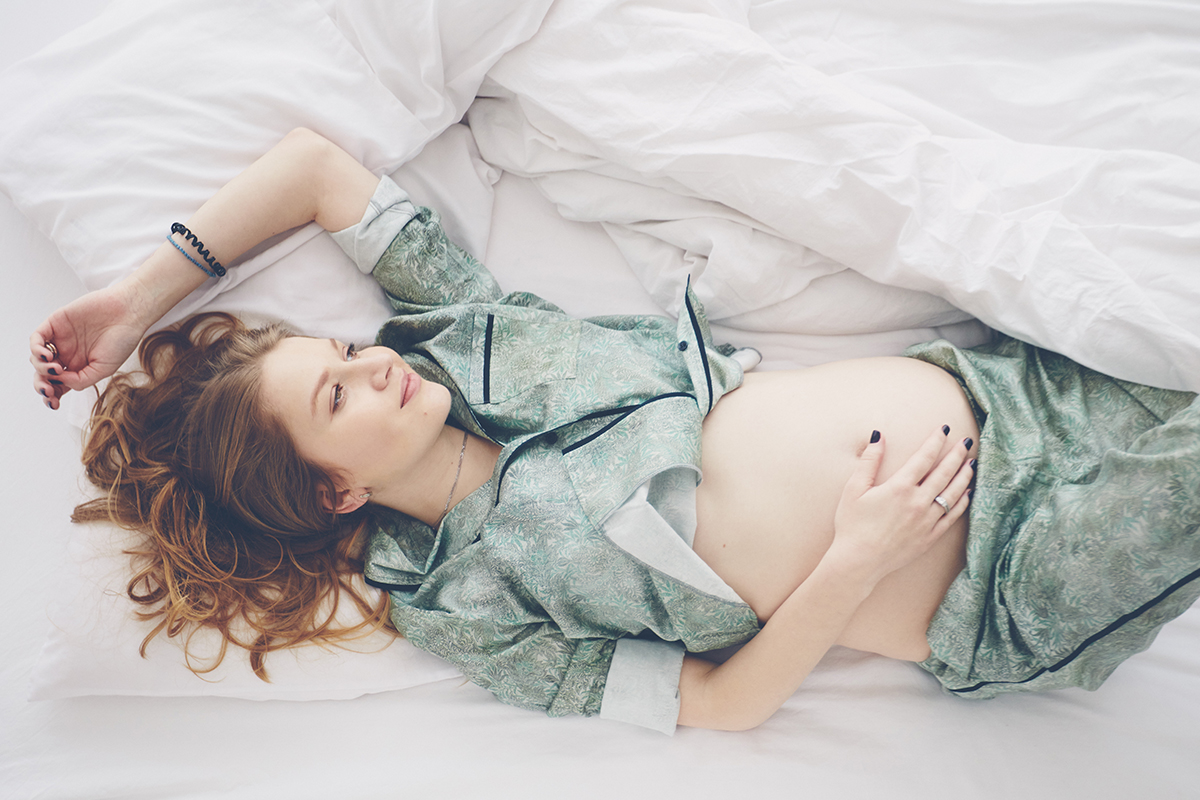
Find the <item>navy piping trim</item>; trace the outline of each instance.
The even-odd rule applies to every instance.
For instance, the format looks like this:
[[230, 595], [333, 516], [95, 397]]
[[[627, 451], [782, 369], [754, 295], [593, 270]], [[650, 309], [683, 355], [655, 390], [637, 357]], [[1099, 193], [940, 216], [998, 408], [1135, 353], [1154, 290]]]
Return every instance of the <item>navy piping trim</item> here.
[[386, 591], [401, 591], [420, 586], [420, 584], [395, 584], [378, 581], [364, 577], [364, 581], [370, 586]]
[[708, 407], [706, 414], [711, 411], [713, 404], [713, 390], [711, 373], [705, 345], [700, 326], [689, 296], [685, 290], [685, 303], [700, 353], [708, 391]]
[[490, 405], [490, 368], [494, 321], [494, 314], [488, 314], [485, 336], [485, 347], [483, 367], [483, 402]]
[[1131, 612], [1127, 613], [1084, 641], [1068, 656], [1052, 666], [1040, 669], [1032, 675], [1020, 681], [986, 681], [962, 689], [950, 689], [951, 692], [962, 694], [972, 692], [989, 685], [1000, 684], [1011, 684], [1016, 685], [1026, 683], [1036, 679], [1046, 672], [1056, 672], [1064, 668], [1083, 653], [1085, 649], [1100, 639], [1140, 616], [1184, 586], [1200, 577], [1200, 568], [1173, 584], [1155, 598]]
[[637, 409], [642, 404], [635, 404], [606, 410], [593, 412], [580, 418], [576, 422], [588, 421], [598, 419], [617, 414], [620, 414]]
[[657, 396], [637, 405], [626, 406], [615, 409], [593, 412], [578, 419], [531, 437], [516, 448], [505, 462], [498, 477], [494, 505], [498, 505], [504, 477], [509, 467], [518, 454], [528, 445], [539, 439], [578, 422], [593, 420], [619, 414], [618, 418], [607, 424], [600, 430], [565, 448], [561, 451], [564, 455], [588, 443], [620, 422], [635, 411], [658, 400], [676, 397], [687, 397], [695, 399], [694, 395], [682, 392], [675, 392]]
[[621, 422], [636, 411], [656, 401], [678, 397], [688, 397], [695, 399], [692, 394], [680, 392], [675, 392], [657, 396], [639, 405], [631, 407], [617, 418], [608, 423], [599, 430], [569, 445], [561, 451], [565, 455], [589, 443], [605, 433], [613, 427]]

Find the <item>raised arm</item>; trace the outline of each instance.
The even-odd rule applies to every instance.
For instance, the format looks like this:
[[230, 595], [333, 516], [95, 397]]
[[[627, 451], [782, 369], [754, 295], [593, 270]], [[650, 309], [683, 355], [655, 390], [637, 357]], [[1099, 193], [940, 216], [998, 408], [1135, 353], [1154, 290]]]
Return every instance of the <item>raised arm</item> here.
[[[343, 150], [312, 131], [297, 128], [209, 199], [185, 224], [218, 262], [227, 264], [267, 238], [314, 220], [328, 230], [339, 230], [359, 222], [379, 180]], [[90, 293], [53, 312], [30, 336], [31, 360], [35, 368], [34, 387], [55, 410], [66, 391], [83, 389], [116, 372], [150, 327], [209, 277], [169, 242], [165, 242], [130, 275], [111, 286]], [[171, 237], [189, 255], [203, 263], [195, 249], [178, 233]], [[164, 222], [165, 237], [171, 221]]]
[[[900, 469], [884, 483], [875, 484], [884, 449], [882, 437], [867, 446], [845, 488], [836, 513], [834, 542], [813, 572], [772, 615], [760, 632], [732, 657], [719, 666], [692, 656], [685, 657], [681, 679], [679, 725], [743, 731], [764, 722], [793, 694], [827, 651], [836, 643], [855, 612], [883, 577], [911, 562], [931, 547], [966, 510], [973, 471], [967, 462], [968, 450], [961, 442], [939, 461], [946, 435], [938, 429]], [[951, 506], [946, 514], [933, 498], [940, 496]]]

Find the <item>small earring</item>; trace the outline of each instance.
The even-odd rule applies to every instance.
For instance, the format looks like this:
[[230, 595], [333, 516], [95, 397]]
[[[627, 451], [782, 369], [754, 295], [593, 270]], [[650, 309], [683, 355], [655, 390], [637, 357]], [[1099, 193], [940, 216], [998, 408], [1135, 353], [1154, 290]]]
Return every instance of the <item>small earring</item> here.
[[372, 493], [368, 491], [368, 492], [365, 493], [358, 496], [360, 497], [358, 498], [366, 500], [370, 499]]

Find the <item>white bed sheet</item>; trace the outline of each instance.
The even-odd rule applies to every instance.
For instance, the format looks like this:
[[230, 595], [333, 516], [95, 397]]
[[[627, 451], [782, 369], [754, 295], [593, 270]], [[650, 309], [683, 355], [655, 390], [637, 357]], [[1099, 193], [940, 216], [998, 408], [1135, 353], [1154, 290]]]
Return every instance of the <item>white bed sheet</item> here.
[[[45, 516], [65, 513], [78, 448], [77, 431], [41, 407], [29, 388], [26, 338], [48, 310], [78, 294], [79, 284], [55, 249], [0, 197], [0, 269], [4, 270], [2, 358], [7, 380], [2, 391], [4, 555], [0, 576], [6, 618], [0, 683], [0, 798], [176, 797], [613, 797], [728, 796], [874, 798], [1194, 797], [1200, 773], [1200, 608], [1168, 626], [1150, 651], [1132, 659], [1097, 693], [1070, 691], [970, 703], [941, 695], [929, 678], [910, 666], [837, 648], [780, 712], [760, 729], [740, 735], [681, 729], [674, 738], [598, 720], [552, 719], [500, 705], [484, 691], [456, 679], [349, 701], [253, 702], [216, 698], [87, 698], [29, 703], [24, 699], [66, 543], [36, 535]], [[561, 221], [533, 186], [509, 175], [499, 182], [487, 256], [507, 288], [533, 288], [578, 314], [654, 309], [654, 302], [611, 262], [615, 247], [599, 227]], [[95, 2], [55, 0], [3, 11], [0, 51], [14, 61], [98, 10]], [[837, 347], [798, 344], [800, 364], [837, 357]], [[870, 353], [870, 343], [856, 340], [847, 348]]]

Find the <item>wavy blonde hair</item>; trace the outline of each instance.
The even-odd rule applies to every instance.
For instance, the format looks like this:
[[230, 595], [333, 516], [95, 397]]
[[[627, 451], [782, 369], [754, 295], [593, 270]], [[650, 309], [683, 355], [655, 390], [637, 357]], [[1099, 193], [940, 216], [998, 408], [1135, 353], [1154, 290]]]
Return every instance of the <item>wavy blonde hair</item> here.
[[[161, 633], [182, 638], [188, 666], [199, 675], [219, 666], [230, 644], [249, 650], [252, 670], [266, 681], [265, 657], [270, 652], [312, 642], [333, 644], [383, 628], [387, 623], [387, 595], [369, 602], [351, 579], [361, 573], [366, 514], [336, 515], [323, 508], [318, 488], [334, 489], [333, 475], [301, 458], [282, 424], [260, 398], [262, 358], [290, 332], [278, 325], [252, 329], [226, 313], [204, 313], [147, 337], [138, 348], [143, 372], [116, 375], [100, 395], [91, 415], [83, 457], [87, 478], [105, 494], [76, 507], [73, 522], [105, 520], [145, 533], [144, 543], [130, 551], [136, 567], [126, 589], [143, 619], [158, 621], [140, 645], [143, 658], [149, 642]], [[193, 662], [192, 636], [205, 627], [221, 633], [220, 651], [203, 667]], [[338, 605], [349, 601], [363, 619], [348, 626], [335, 619]]]

